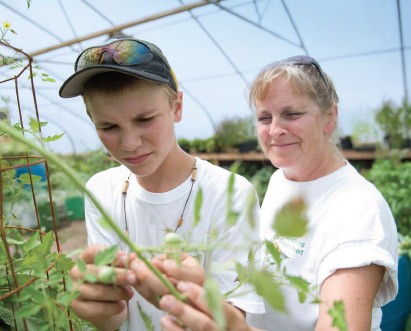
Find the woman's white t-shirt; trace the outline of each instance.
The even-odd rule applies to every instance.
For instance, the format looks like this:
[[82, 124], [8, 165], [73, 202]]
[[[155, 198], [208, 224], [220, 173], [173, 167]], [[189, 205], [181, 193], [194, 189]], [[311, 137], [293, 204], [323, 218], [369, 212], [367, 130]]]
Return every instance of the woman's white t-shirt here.
[[[397, 281], [398, 240], [396, 226], [391, 212], [385, 200], [375, 186], [360, 175], [352, 165], [348, 164], [331, 174], [313, 181], [305, 182], [288, 181], [281, 170], [277, 170], [272, 176], [261, 209], [261, 235], [268, 240], [274, 240], [284, 257], [283, 264], [286, 268], [288, 274], [302, 277], [313, 285], [317, 285], [317, 296], [325, 279], [341, 268], [352, 268], [374, 264], [383, 265], [386, 269], [382, 284], [375, 299], [372, 315], [372, 330], [379, 330], [382, 315], [380, 307], [395, 298], [398, 286]], [[318, 315], [318, 305], [307, 302], [300, 304], [296, 290], [284, 286], [287, 312], [279, 312], [271, 309], [266, 302], [266, 313], [259, 315], [247, 314], [247, 320], [253, 326], [267, 330], [307, 331], [314, 330]], [[309, 232], [301, 238], [275, 237], [271, 225], [278, 210], [293, 197], [302, 197], [308, 204], [307, 214], [309, 221]]]

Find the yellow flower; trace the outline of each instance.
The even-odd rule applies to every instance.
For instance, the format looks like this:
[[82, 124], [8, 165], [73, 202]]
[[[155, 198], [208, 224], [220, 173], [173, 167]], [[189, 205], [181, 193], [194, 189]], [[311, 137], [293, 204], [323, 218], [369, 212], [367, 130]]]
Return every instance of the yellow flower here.
[[3, 27], [6, 29], [10, 29], [11, 28], [11, 24], [6, 20], [3, 24]]

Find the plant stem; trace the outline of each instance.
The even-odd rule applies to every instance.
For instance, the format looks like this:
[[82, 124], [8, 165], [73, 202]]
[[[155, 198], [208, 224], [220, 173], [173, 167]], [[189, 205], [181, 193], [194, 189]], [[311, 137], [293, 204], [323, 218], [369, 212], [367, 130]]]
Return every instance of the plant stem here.
[[132, 242], [129, 238], [115, 223], [91, 192], [87, 189], [83, 183], [78, 177], [75, 172], [71, 169], [58, 158], [58, 156], [46, 150], [32, 141], [28, 140], [22, 135], [20, 131], [8, 125], [4, 122], [0, 121], [0, 132], [4, 132], [14, 139], [22, 143], [28, 147], [34, 150], [44, 157], [52, 163], [65, 174], [78, 190], [82, 191], [91, 201], [100, 212], [104, 221], [119, 237], [122, 240], [128, 245], [131, 251], [135, 252], [138, 258], [145, 263], [148, 268], [154, 273], [167, 288], [169, 292], [179, 300], [184, 302], [185, 298], [180, 292], [178, 292], [172, 284], [143, 254], [143, 249]]

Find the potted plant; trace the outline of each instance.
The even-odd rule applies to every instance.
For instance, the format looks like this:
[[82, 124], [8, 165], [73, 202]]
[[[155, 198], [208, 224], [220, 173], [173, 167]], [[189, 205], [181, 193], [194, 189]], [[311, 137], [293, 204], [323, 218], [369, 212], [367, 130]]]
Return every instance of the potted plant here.
[[243, 152], [248, 151], [255, 150], [257, 146], [256, 133], [255, 129], [254, 118], [250, 116], [251, 117], [239, 118], [241, 117], [228, 118], [222, 121], [218, 126], [215, 134], [215, 138], [217, 142], [223, 150], [228, 151], [238, 151]]
[[190, 150], [190, 141], [188, 139], [184, 138], [179, 138], [178, 141], [179, 146], [186, 152], [189, 152]]
[[391, 101], [385, 101], [379, 110], [378, 109], [375, 115], [376, 122], [377, 122], [384, 134], [384, 139], [389, 148], [393, 149], [410, 148], [411, 128], [411, 106], [408, 102], [404, 100], [401, 106], [397, 106]]

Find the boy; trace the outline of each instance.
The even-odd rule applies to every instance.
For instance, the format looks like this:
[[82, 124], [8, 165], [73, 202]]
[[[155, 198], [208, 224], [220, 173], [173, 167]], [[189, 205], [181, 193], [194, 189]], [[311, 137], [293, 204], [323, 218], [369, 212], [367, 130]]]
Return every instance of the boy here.
[[[239, 213], [238, 222], [228, 227], [226, 220], [227, 183], [231, 173], [200, 159], [192, 157], [180, 148], [175, 137], [174, 124], [182, 120], [183, 97], [172, 69], [159, 48], [153, 44], [145, 41], [124, 37], [115, 37], [103, 45], [89, 48], [83, 51], [76, 60], [74, 74], [65, 81], [60, 90], [60, 95], [63, 99], [82, 95], [88, 114], [96, 128], [99, 138], [109, 152], [121, 165], [94, 175], [87, 183], [87, 187], [103, 205], [116, 223], [127, 232], [131, 240], [141, 246], [154, 246], [162, 244], [165, 232], [172, 231], [194, 243], [213, 241], [210, 233], [217, 229], [217, 243], [230, 243], [231, 247], [247, 246], [254, 240], [258, 240], [256, 232], [249, 227], [245, 208], [250, 192], [255, 195], [250, 183], [241, 176], [235, 175], [235, 188], [233, 196], [233, 209]], [[139, 313], [140, 308], [150, 317], [159, 331], [159, 321], [163, 313], [155, 307], [146, 292], [142, 291], [138, 280], [139, 274], [138, 270], [122, 281], [118, 279], [116, 283], [124, 286], [85, 283], [78, 287], [80, 294], [72, 305], [75, 312], [101, 329], [112, 330], [121, 326], [130, 330], [145, 330], [144, 323]], [[96, 269], [92, 265], [95, 254], [101, 249], [101, 245], [119, 245], [125, 253], [127, 249], [117, 236], [99, 224], [100, 212], [86, 199], [86, 221], [89, 246], [82, 255], [90, 270]], [[234, 259], [241, 263], [247, 263], [247, 250], [219, 249], [209, 252], [201, 252], [200, 262], [206, 269], [210, 264], [230, 262]], [[263, 305], [258, 297], [251, 293], [232, 300], [232, 304], [241, 310], [256, 313], [263, 313]], [[226, 292], [237, 286], [235, 269], [231, 268], [214, 276], [221, 291]], [[201, 187], [203, 197], [200, 223], [193, 227], [195, 197]], [[74, 283], [83, 276], [75, 266], [71, 274]], [[253, 210], [258, 221], [258, 203], [256, 198]], [[132, 293], [127, 285], [141, 292]], [[120, 259], [124, 259], [124, 253], [119, 253]]]

